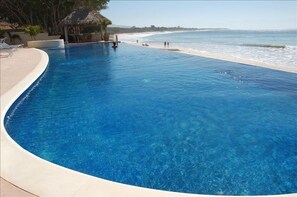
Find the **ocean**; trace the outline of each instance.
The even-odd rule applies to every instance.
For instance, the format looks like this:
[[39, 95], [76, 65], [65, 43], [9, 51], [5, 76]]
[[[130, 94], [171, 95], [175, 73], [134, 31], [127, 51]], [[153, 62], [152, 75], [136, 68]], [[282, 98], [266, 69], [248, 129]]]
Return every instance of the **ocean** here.
[[279, 66], [290, 67], [297, 67], [297, 30], [283, 31], [254, 31], [232, 30], [208, 30], [206, 31], [174, 32], [152, 33], [145, 33], [122, 36], [122, 41], [134, 42], [138, 41], [148, 43], [152, 46], [162, 47], [164, 42], [169, 42], [170, 48], [177, 48], [186, 51], [214, 54], [215, 55], [220, 55], [233, 58], [239, 58], [247, 60]]

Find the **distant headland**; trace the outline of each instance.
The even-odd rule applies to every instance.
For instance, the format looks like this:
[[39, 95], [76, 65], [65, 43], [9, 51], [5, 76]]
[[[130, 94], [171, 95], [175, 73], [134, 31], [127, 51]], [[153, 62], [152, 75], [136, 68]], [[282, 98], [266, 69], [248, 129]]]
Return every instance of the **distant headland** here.
[[138, 27], [134, 26], [130, 27], [126, 26], [120, 26], [114, 25], [116, 26], [109, 26], [108, 29], [108, 33], [114, 34], [123, 33], [132, 33], [151, 32], [160, 32], [171, 31], [169, 32], [176, 31], [193, 31], [202, 30], [200, 31], [207, 30], [229, 30], [226, 28], [187, 28], [178, 26], [176, 27], [159, 27], [152, 25], [148, 27]]

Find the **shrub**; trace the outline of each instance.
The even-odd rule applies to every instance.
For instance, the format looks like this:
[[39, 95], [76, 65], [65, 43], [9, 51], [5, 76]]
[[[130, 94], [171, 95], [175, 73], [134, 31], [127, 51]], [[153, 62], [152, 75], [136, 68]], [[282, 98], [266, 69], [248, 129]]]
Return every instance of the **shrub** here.
[[30, 35], [31, 38], [35, 40], [36, 35], [40, 33], [41, 33], [42, 30], [40, 26], [39, 25], [35, 25], [31, 26], [32, 25], [28, 26], [24, 29], [25, 33]]

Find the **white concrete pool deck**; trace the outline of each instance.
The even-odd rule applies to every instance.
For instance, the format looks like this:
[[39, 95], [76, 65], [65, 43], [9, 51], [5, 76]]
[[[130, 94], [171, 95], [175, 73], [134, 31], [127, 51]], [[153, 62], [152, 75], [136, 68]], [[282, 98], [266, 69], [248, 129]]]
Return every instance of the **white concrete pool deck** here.
[[[168, 196], [177, 197], [196, 196], [205, 197], [211, 195], [201, 195], [178, 193], [142, 188], [113, 182], [87, 175], [59, 166], [44, 160], [30, 153], [22, 148], [9, 137], [4, 127], [4, 117], [6, 112], [13, 103], [46, 69], [48, 62], [48, 57], [46, 53], [40, 50], [32, 49], [18, 49], [13, 55], [7, 58], [1, 58], [0, 62], [1, 68], [1, 178], [1, 196], [14, 196], [18, 197], [23, 196], [43, 196], [54, 197], [81, 196], [85, 197], [90, 196], [102, 196], [106, 197], [113, 196], [141, 197], [156, 196], [163, 197]], [[280, 196], [297, 196], [297, 194], [290, 194], [286, 195], [276, 195], [273, 197]]]

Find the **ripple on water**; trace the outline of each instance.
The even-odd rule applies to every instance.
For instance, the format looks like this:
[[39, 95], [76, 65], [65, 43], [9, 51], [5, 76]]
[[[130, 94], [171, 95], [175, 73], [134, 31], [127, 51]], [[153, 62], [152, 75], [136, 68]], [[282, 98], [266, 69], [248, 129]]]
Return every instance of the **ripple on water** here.
[[15, 103], [6, 116], [6, 128], [10, 135], [23, 147], [38, 156], [60, 165], [85, 173], [110, 180], [144, 187], [174, 191], [204, 194], [249, 195], [297, 193], [297, 135], [296, 131], [297, 85], [295, 74], [276, 71], [260, 68], [245, 66], [239, 64], [150, 49], [141, 49], [137, 47], [122, 45], [115, 51], [104, 45], [93, 44], [67, 48], [65, 54], [54, 50], [48, 51], [51, 60], [47, 73], [34, 89], [29, 90]]

